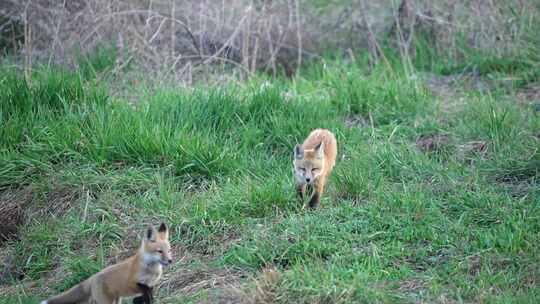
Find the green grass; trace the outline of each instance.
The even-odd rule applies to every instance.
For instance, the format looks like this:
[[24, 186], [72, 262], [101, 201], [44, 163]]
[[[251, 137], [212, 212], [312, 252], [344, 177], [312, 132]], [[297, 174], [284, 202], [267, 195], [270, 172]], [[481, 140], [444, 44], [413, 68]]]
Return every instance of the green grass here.
[[[537, 245], [540, 240], [540, 144], [540, 115], [534, 109], [515, 102], [514, 92], [466, 92], [464, 105], [449, 113], [421, 81], [409, 79], [397, 64], [391, 72], [383, 65], [370, 69], [362, 62], [350, 63], [337, 60], [324, 65], [314, 64], [294, 79], [271, 79], [256, 77], [243, 84], [216, 88], [201, 86], [190, 89], [163, 88], [139, 90], [135, 105], [109, 97], [108, 88], [92, 79], [96, 74], [85, 68], [80, 74], [52, 69], [37, 69], [29, 84], [17, 71], [1, 68], [0, 87], [0, 186], [5, 192], [24, 188], [32, 190], [33, 199], [25, 203], [26, 221], [17, 238], [3, 245], [17, 274], [23, 274], [22, 280], [8, 277], [8, 283], [0, 287], [0, 303], [31, 303], [68, 287], [133, 251], [139, 243], [138, 234], [148, 222], [169, 221], [177, 260], [166, 276], [174, 288], [162, 288], [157, 296], [158, 303], [217, 301], [222, 298], [257, 294], [263, 301], [285, 303], [458, 302], [533, 303], [540, 300], [540, 256]], [[319, 210], [304, 210], [296, 199], [291, 169], [292, 148], [316, 127], [328, 128], [337, 135], [340, 157]], [[418, 139], [445, 134], [445, 144], [424, 151], [417, 144]], [[204, 285], [205, 280], [220, 280], [224, 273], [236, 273], [224, 280], [238, 287]], [[265, 282], [264, 268], [275, 267], [279, 276]], [[97, 60], [106, 66], [107, 56]], [[183, 273], [198, 273], [186, 278]]]

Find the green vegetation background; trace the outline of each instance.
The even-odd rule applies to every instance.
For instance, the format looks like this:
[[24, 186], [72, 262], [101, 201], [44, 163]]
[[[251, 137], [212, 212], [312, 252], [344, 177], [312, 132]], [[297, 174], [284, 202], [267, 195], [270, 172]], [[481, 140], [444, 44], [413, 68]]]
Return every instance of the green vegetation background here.
[[[331, 57], [305, 67], [294, 78], [271, 78], [260, 74], [243, 83], [209, 87], [133, 87], [137, 100], [130, 103], [111, 94], [106, 80], [95, 78], [116, 56], [102, 51], [76, 71], [42, 67], [35, 70], [29, 79], [5, 62], [0, 71], [0, 183], [3, 198], [12, 197], [25, 207], [25, 218], [17, 237], [3, 244], [4, 269], [0, 303], [32, 303], [63, 290], [134, 251], [139, 243], [138, 233], [149, 223], [165, 219], [171, 226], [175, 258], [156, 297], [157, 303], [242, 302], [251, 298], [261, 303], [328, 303], [463, 302], [534, 303], [540, 301], [540, 187], [540, 100], [522, 98], [538, 88], [539, 64], [538, 52], [528, 51], [519, 56], [500, 58], [486, 54], [469, 54], [460, 62], [444, 61], [419, 44], [418, 59], [408, 66], [387, 50], [388, 63], [369, 64], [369, 56], [359, 54], [356, 61]], [[314, 128], [328, 128], [337, 135], [340, 156], [320, 209], [305, 211], [295, 197], [291, 162], [292, 148]]]

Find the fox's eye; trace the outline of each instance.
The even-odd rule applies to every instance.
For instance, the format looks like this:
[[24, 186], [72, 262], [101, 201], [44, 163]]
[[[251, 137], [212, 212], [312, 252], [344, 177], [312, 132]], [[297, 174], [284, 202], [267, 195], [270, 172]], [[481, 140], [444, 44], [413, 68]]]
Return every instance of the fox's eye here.
[[304, 168], [300, 168], [298, 169], [304, 172], [307, 170]]
[[314, 168], [313, 167], [312, 172], [316, 172], [320, 170], [318, 168]]
[[158, 250], [158, 253], [162, 254], [164, 252], [161, 250], [162, 249]]

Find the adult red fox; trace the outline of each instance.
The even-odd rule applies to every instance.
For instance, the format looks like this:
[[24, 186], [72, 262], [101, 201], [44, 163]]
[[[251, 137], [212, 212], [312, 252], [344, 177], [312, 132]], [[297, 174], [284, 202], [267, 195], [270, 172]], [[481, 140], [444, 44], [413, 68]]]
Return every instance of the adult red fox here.
[[172, 261], [169, 239], [169, 234], [167, 226], [162, 222], [157, 231], [154, 227], [150, 227], [146, 232], [139, 250], [136, 254], [117, 264], [110, 266], [95, 274], [89, 278], [63, 293], [47, 300], [41, 302], [41, 304], [70, 304], [81, 303], [104, 304], [121, 304], [121, 297], [135, 296], [139, 294], [143, 295], [134, 299], [134, 303], [150, 303], [152, 298], [152, 289], [158, 282], [162, 274], [162, 270], [163, 266], [168, 266]]
[[337, 153], [337, 143], [334, 134], [328, 130], [324, 129], [316, 129], [311, 132], [302, 145], [296, 145], [294, 149], [294, 173], [297, 185], [297, 190], [300, 197], [303, 201], [307, 185], [314, 187], [314, 192], [309, 202], [309, 208], [315, 208], [318, 206], [328, 178], [335, 164]]

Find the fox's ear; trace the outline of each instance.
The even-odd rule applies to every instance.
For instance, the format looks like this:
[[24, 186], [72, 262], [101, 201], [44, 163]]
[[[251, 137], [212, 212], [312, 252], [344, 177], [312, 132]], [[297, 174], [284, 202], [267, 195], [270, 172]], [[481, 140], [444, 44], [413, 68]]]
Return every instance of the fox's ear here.
[[322, 140], [315, 148], [315, 151], [318, 159], [324, 158], [324, 143]]
[[163, 221], [158, 228], [158, 233], [160, 237], [160, 238], [164, 239], [168, 239], [169, 235], [169, 231], [167, 226]]
[[154, 242], [156, 241], [156, 237], [157, 233], [154, 227], [150, 226], [147, 230], [145, 236], [145, 240], [147, 241]]
[[168, 229], [165, 223], [163, 222], [162, 222], [159, 227], [158, 230], [158, 232], [166, 232]]
[[297, 159], [302, 159], [304, 156], [304, 151], [302, 147], [298, 144], [297, 144], [294, 149], [294, 157]]

